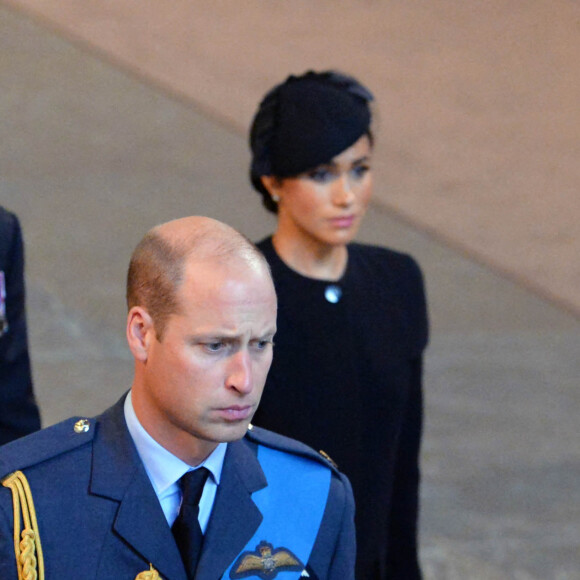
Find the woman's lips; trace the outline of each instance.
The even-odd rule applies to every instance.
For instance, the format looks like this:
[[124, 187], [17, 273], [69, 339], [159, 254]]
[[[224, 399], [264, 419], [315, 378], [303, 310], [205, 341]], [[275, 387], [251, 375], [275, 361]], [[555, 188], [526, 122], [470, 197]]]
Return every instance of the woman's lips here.
[[355, 215], [350, 215], [352, 216], [348, 216], [337, 218], [332, 218], [330, 221], [334, 227], [339, 228], [348, 228], [352, 226], [355, 220]]

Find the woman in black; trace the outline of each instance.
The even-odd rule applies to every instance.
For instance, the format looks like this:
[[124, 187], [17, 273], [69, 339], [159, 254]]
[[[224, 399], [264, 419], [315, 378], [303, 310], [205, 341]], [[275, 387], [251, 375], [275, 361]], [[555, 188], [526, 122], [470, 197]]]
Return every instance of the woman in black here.
[[422, 422], [422, 357], [427, 341], [427, 319], [422, 275], [413, 258], [395, 251], [353, 242], [371, 195], [373, 140], [371, 130], [370, 92], [352, 78], [332, 72], [309, 72], [274, 87], [261, 103], [251, 126], [250, 141], [252, 152], [251, 179], [268, 210], [277, 213], [277, 231], [258, 244], [270, 263], [279, 300], [278, 323], [274, 360], [254, 423], [290, 436], [328, 453], [351, 480], [357, 505], [357, 579], [362, 580], [390, 579], [413, 580], [421, 577], [417, 554], [417, 528], [419, 473], [418, 464]]

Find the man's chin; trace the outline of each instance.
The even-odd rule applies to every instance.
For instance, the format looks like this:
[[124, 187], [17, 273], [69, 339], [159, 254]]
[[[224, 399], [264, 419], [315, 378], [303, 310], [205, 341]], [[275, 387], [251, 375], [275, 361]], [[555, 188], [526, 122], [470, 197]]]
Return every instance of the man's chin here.
[[230, 442], [242, 439], [245, 435], [249, 427], [250, 422], [248, 419], [243, 421], [235, 422], [231, 422], [221, 427], [218, 434], [219, 442]]

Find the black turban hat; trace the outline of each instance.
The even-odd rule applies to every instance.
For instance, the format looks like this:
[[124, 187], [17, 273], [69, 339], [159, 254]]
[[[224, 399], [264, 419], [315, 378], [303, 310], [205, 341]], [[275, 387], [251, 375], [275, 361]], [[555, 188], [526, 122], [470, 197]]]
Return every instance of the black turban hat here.
[[369, 104], [373, 97], [367, 89], [351, 77], [331, 71], [318, 73], [310, 71], [300, 76], [291, 76], [271, 90], [262, 101], [252, 123], [250, 134], [250, 145], [253, 156], [251, 168], [252, 181], [256, 184], [256, 178], [266, 175], [281, 177], [294, 176], [327, 162], [353, 144], [363, 135], [369, 131], [371, 116]]

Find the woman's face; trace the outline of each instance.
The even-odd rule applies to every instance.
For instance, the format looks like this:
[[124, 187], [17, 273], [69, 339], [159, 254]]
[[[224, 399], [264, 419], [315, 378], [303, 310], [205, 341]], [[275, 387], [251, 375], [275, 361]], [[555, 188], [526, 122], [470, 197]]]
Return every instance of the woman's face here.
[[278, 196], [278, 226], [277, 235], [288, 235], [296, 237], [308, 245], [327, 246], [343, 245], [352, 241], [357, 232], [368, 205], [372, 191], [371, 153], [372, 149], [369, 137], [364, 135], [350, 147], [335, 157], [329, 162], [296, 177], [279, 179], [271, 177], [264, 177], [264, 184], [273, 196]]

